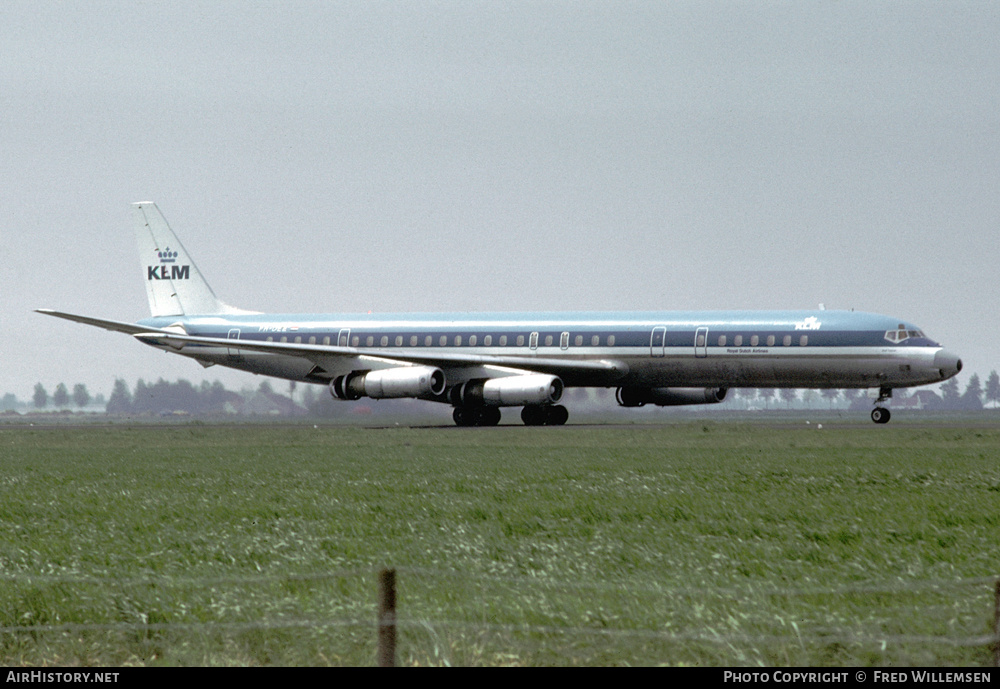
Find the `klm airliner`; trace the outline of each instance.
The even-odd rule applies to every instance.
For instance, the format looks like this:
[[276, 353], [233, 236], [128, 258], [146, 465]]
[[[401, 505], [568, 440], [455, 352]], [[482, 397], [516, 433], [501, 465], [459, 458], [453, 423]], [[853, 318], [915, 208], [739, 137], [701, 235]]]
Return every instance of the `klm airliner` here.
[[132, 205], [151, 317], [131, 324], [39, 308], [40, 313], [128, 334], [145, 344], [194, 359], [205, 366], [219, 365], [280, 378], [326, 385], [337, 400], [416, 398], [452, 405], [454, 422], [460, 426], [497, 425], [503, 407], [519, 407], [525, 425], [562, 425], [569, 419], [567, 409], [558, 403], [566, 387], [615, 387], [618, 404], [630, 407], [721, 403], [730, 388], [870, 388], [878, 391], [871, 419], [886, 424], [891, 414], [884, 405], [896, 388], [938, 383], [959, 373], [962, 361], [912, 324], [899, 319], [851, 311], [720, 311], [343, 314], [264, 314], [239, 309], [220, 302], [154, 203], [142, 202]]

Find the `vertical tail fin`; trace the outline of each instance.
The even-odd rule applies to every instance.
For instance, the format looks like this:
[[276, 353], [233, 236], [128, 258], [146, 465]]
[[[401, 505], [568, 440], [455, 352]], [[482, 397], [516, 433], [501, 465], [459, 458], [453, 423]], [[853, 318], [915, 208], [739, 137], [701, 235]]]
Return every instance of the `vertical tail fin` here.
[[155, 203], [149, 202], [133, 203], [133, 221], [137, 236], [150, 309], [153, 316], [236, 313], [248, 313], [223, 303], [216, 296], [181, 243], [168, 225]]

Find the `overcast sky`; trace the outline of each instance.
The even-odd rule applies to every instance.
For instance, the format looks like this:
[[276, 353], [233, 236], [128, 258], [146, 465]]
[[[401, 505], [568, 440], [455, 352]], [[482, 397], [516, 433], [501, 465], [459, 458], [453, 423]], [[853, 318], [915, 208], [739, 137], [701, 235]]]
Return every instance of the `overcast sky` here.
[[852, 308], [910, 319], [964, 358], [967, 373], [999, 369], [1000, 91], [1000, 2], [943, 2], [691, 2], [49, 2], [0, 2], [0, 305], [0, 390], [29, 399], [34, 384], [82, 383], [107, 395], [115, 378], [220, 379], [229, 387], [257, 386], [262, 379], [168, 355], [116, 334], [35, 314], [38, 306], [131, 322], [149, 315], [128, 204], [145, 199], [156, 202], [222, 300], [251, 310], [307, 312], [357, 311], [771, 308]]

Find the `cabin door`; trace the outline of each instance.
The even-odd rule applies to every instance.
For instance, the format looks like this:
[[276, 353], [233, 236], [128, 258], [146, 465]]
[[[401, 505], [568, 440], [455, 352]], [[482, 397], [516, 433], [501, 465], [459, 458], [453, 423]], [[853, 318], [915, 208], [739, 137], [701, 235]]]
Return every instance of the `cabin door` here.
[[[241, 330], [239, 329], [234, 328], [229, 330], [228, 335], [228, 340], [239, 340], [241, 332]], [[227, 348], [228, 355], [232, 358], [238, 358], [240, 354], [240, 349]]]
[[698, 358], [703, 358], [707, 357], [708, 337], [709, 327], [700, 327], [696, 330], [694, 346], [695, 344], [695, 356]]
[[665, 326], [658, 326], [653, 329], [651, 337], [650, 352], [652, 357], [665, 357], [665, 336], [666, 330]]

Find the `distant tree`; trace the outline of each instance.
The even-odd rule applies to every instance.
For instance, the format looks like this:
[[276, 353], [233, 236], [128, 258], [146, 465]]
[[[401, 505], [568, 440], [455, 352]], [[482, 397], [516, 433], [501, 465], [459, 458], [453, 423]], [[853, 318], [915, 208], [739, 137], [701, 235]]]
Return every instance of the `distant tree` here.
[[108, 414], [121, 414], [131, 412], [132, 397], [128, 389], [127, 385], [123, 379], [116, 379], [114, 385], [111, 395], [107, 403], [106, 410]]
[[758, 397], [764, 401], [765, 409], [769, 409], [769, 401], [774, 398], [775, 394], [775, 389], [771, 388], [763, 388], [758, 390]]
[[792, 403], [798, 399], [798, 393], [797, 389], [791, 388], [782, 388], [780, 391], [780, 396], [786, 403], [786, 407], [790, 408]]
[[34, 388], [33, 401], [35, 408], [40, 409], [44, 408], [48, 402], [48, 394], [42, 384], [38, 382]]
[[0, 409], [7, 410], [12, 410], [16, 409], [18, 404], [16, 396], [12, 393], [6, 393], [0, 402]]
[[820, 394], [827, 399], [829, 403], [830, 409], [833, 409], [834, 402], [840, 394], [840, 390], [836, 389], [822, 389]]
[[960, 398], [959, 389], [957, 379], [953, 377], [941, 385], [940, 388], [944, 405], [947, 408], [953, 408], [957, 405]]
[[990, 374], [986, 382], [984, 394], [986, 403], [993, 402], [995, 408], [1000, 402], [1000, 377], [995, 369]]
[[980, 380], [978, 374], [973, 374], [970, 379], [965, 392], [962, 396], [960, 402], [961, 408], [971, 410], [982, 409], [982, 390]]
[[53, 403], [56, 408], [62, 409], [68, 407], [69, 405], [70, 398], [67, 387], [64, 383], [59, 383], [56, 388], [53, 394]]
[[269, 395], [274, 393], [271, 383], [267, 380], [263, 380], [260, 384], [258, 388], [258, 392]]
[[861, 389], [851, 388], [841, 390], [844, 398], [849, 404], [854, 402], [862, 393]]
[[150, 391], [144, 380], [140, 378], [137, 381], [132, 397], [130, 409], [131, 413], [148, 413], [152, 411], [152, 399]]
[[78, 408], [84, 407], [90, 402], [90, 395], [85, 384], [79, 383], [74, 386], [72, 395], [74, 403]]
[[213, 382], [211, 389], [210, 396], [213, 406], [222, 412], [227, 402], [228, 392], [221, 382], [217, 380]]

